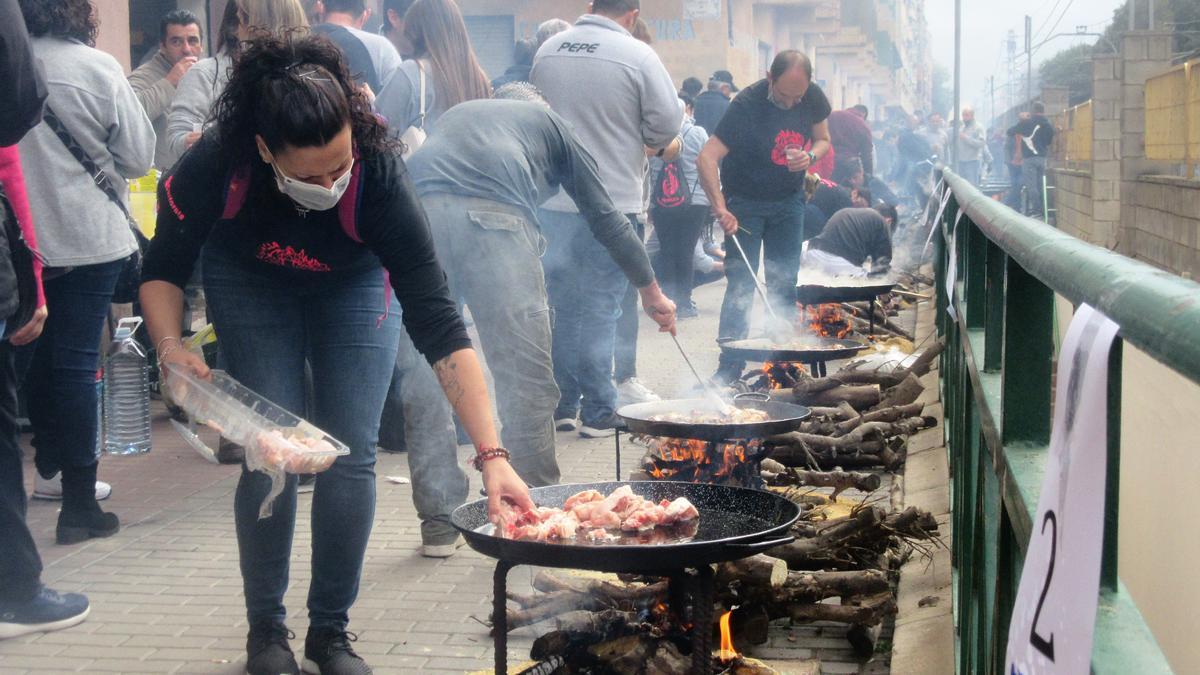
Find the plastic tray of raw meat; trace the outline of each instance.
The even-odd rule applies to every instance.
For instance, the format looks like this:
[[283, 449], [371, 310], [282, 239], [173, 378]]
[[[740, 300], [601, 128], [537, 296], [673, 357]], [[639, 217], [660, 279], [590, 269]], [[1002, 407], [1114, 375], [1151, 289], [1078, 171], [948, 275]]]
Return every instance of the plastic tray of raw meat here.
[[289, 473], [317, 473], [329, 468], [337, 457], [350, 454], [347, 447], [315, 426], [249, 389], [223, 371], [213, 370], [211, 380], [201, 379], [176, 364], [166, 364], [168, 375], [166, 382], [172, 399], [195, 420], [216, 430], [224, 437], [246, 448], [247, 466], [252, 470], [281, 471]]

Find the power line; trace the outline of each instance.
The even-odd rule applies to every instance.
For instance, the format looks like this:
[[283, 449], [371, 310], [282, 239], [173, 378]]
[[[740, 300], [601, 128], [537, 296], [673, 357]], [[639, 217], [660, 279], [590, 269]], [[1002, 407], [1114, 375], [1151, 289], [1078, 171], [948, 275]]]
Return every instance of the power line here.
[[1045, 27], [1058, 8], [1062, 0], [1056, 0], [1055, 4], [1051, 8], [1044, 19], [1039, 26], [1031, 35], [1031, 43]]

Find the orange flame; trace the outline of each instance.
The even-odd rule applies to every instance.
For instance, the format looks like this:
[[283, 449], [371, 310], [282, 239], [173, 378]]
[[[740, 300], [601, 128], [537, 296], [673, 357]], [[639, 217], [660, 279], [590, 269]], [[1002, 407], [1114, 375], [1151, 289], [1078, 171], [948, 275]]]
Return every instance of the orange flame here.
[[732, 610], [722, 615], [719, 620], [720, 634], [720, 641], [719, 658], [722, 663], [732, 661], [740, 656], [733, 646], [732, 633], [730, 625]]
[[[795, 362], [763, 362], [762, 372], [766, 379], [770, 390], [790, 389], [795, 383], [796, 374], [808, 372], [803, 364]], [[788, 377], [792, 379], [792, 383], [784, 382], [783, 377]]]
[[815, 305], [807, 306], [807, 312], [810, 330], [815, 334], [820, 336], [838, 338], [845, 338], [852, 330], [852, 324], [846, 316], [838, 303]]
[[[662, 460], [672, 462], [692, 462], [697, 467], [716, 465], [711, 478], [724, 478], [732, 475], [734, 468], [745, 461], [761, 444], [760, 440], [743, 441], [714, 444], [701, 440], [694, 439], [660, 438], [651, 446]], [[657, 466], [651, 468], [648, 472], [653, 479], [672, 479], [678, 471], [674, 468]]]

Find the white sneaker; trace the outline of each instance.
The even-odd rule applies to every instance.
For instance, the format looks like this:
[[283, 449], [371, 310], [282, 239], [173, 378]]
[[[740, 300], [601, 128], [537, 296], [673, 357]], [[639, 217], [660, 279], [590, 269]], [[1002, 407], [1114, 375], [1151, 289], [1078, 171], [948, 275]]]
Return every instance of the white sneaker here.
[[453, 556], [456, 552], [458, 548], [462, 547], [466, 542], [459, 538], [452, 543], [439, 545], [427, 544], [421, 544], [420, 553], [423, 557], [432, 558], [448, 558]]
[[[57, 473], [48, 479], [44, 478], [35, 470], [35, 480], [32, 498], [44, 500], [62, 500], [63, 496], [61, 472]], [[107, 499], [111, 496], [112, 488], [110, 484], [97, 479], [95, 497], [98, 501]]]
[[629, 378], [618, 384], [617, 388], [618, 400], [619, 406], [660, 400], [660, 396], [655, 393], [643, 384], [636, 378]]
[[556, 431], [575, 431], [578, 427], [578, 420], [574, 417], [569, 418], [563, 418], [555, 419], [554, 424]]

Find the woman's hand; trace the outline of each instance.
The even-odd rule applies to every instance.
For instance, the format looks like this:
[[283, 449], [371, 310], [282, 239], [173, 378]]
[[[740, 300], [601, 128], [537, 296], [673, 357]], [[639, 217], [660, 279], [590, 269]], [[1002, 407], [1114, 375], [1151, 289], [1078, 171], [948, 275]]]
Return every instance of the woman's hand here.
[[664, 294], [656, 282], [651, 283], [653, 284], [638, 290], [644, 310], [660, 327], [660, 332], [668, 332], [674, 335], [676, 331], [676, 304]]
[[522, 512], [530, 511], [536, 508], [529, 494], [528, 487], [516, 473], [509, 462], [501, 458], [489, 460], [483, 463], [483, 483], [487, 494], [489, 521], [496, 524], [511, 507], [505, 508], [505, 502], [509, 502]]
[[22, 346], [30, 343], [37, 339], [41, 334], [46, 320], [48, 316], [48, 310], [45, 304], [36, 309], [33, 315], [29, 321], [17, 331], [10, 336], [9, 341], [13, 346]]
[[203, 379], [208, 379], [211, 375], [211, 370], [202, 358], [195, 353], [177, 346], [176, 348], [168, 350], [159, 356], [159, 368], [165, 370], [166, 364], [176, 364], [194, 375]]

